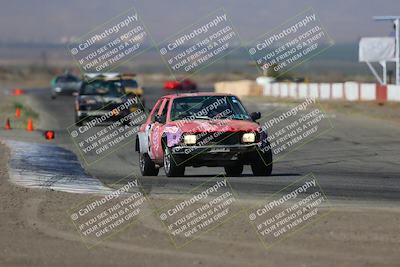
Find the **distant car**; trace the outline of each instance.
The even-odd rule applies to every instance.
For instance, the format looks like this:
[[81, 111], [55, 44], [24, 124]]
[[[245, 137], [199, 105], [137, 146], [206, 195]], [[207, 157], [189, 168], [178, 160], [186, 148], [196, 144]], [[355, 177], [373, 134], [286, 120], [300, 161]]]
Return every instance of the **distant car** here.
[[242, 173], [244, 165], [250, 165], [254, 175], [269, 176], [272, 171], [272, 156], [271, 149], [262, 149], [269, 148], [266, 131], [261, 131], [260, 125], [255, 121], [261, 117], [259, 112], [249, 114], [236, 96], [227, 94], [205, 93], [190, 93], [186, 94], [168, 95], [160, 98], [152, 110], [146, 122], [140, 127], [136, 141], [136, 150], [139, 154], [139, 166], [143, 176], [158, 176], [159, 168], [163, 166], [167, 176], [183, 176], [186, 166], [199, 167], [203, 166], [216, 167], [224, 167], [228, 176], [236, 176]]
[[180, 90], [181, 88], [181, 83], [178, 81], [172, 80], [170, 81], [166, 81], [164, 84], [164, 89], [171, 90]]
[[77, 77], [71, 74], [63, 74], [65, 75], [58, 76], [54, 78], [51, 82], [51, 99], [55, 99], [57, 95], [66, 94], [71, 95], [76, 92], [78, 91], [81, 86], [81, 80]]
[[130, 111], [126, 110], [118, 111], [117, 108], [123, 104], [127, 100], [124, 87], [120, 79], [98, 77], [93, 78], [83, 82], [75, 101], [75, 122], [77, 126], [81, 126], [86, 122], [91, 120], [97, 117], [101, 117], [109, 112], [113, 112], [113, 116], [104, 121], [106, 123], [112, 122], [120, 119], [128, 115]]
[[183, 91], [196, 91], [197, 89], [197, 84], [191, 80], [187, 79], [185, 79], [181, 81], [181, 86]]
[[164, 83], [164, 89], [171, 90], [187, 91], [191, 91], [193, 92], [197, 90], [197, 84], [194, 82], [188, 79], [185, 79], [181, 81], [174, 80], [168, 81]]

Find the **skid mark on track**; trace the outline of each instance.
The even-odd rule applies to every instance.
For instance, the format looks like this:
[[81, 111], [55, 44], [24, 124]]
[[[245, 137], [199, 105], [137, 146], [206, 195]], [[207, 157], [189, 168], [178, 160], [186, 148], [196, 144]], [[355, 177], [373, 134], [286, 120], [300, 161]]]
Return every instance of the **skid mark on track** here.
[[106, 187], [97, 179], [87, 175], [81, 166], [76, 156], [70, 151], [55, 145], [31, 143], [7, 140], [1, 141], [10, 148], [11, 156], [9, 166], [10, 180], [14, 183], [21, 186], [32, 188], [50, 189], [72, 193], [99, 193], [103, 194], [111, 192], [110, 188]]

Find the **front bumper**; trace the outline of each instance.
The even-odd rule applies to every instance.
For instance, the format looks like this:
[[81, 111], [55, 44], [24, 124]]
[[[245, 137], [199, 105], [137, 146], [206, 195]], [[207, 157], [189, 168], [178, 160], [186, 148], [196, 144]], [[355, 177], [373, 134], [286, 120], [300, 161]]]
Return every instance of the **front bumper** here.
[[196, 146], [176, 146], [172, 148], [172, 154], [177, 155], [195, 155], [200, 153], [219, 154], [224, 155], [228, 154], [245, 153], [255, 151], [258, 145], [257, 143], [253, 143], [251, 144], [226, 145], [218, 145]]
[[171, 152], [175, 160], [179, 165], [182, 164], [186, 166], [192, 166], [196, 167], [205, 166], [213, 167], [233, 165], [237, 163], [244, 164], [250, 164], [252, 157], [257, 151], [258, 143], [254, 143], [252, 144], [224, 145], [193, 146], [178, 146], [171, 148]]
[[[77, 111], [77, 114], [80, 119], [82, 119], [86, 118], [87, 120], [95, 118], [99, 118], [108, 114], [112, 111], [108, 110], [82, 110], [84, 111], [81, 110]], [[119, 120], [123, 118], [129, 114], [130, 113], [125, 112], [121, 112], [117, 115], [110, 116], [103, 122], [115, 121]]]

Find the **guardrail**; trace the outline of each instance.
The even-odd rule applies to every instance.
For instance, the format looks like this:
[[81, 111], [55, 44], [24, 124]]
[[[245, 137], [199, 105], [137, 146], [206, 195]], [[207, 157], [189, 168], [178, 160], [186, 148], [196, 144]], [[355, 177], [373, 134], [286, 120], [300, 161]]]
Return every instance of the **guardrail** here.
[[336, 100], [359, 101], [376, 101], [380, 102], [393, 101], [400, 101], [400, 86], [392, 85], [381, 85], [373, 83], [360, 83], [356, 82], [334, 83], [305, 83], [283, 82], [264, 82], [258, 79], [257, 83], [263, 87], [263, 95], [286, 98], [295, 98], [300, 99], [308, 97], [315, 97], [321, 100]]

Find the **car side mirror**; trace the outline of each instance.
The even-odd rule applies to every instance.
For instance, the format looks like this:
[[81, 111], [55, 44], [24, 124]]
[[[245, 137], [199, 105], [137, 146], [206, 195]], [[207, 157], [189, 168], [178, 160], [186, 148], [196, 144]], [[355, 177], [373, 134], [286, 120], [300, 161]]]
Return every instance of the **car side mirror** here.
[[251, 119], [254, 121], [255, 121], [261, 118], [261, 113], [259, 112], [254, 112], [250, 114]]
[[155, 118], [155, 122], [157, 122], [163, 124], [165, 123], [165, 117], [161, 115], [156, 115]]

